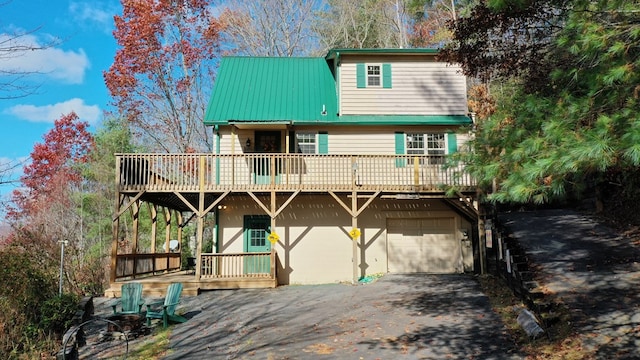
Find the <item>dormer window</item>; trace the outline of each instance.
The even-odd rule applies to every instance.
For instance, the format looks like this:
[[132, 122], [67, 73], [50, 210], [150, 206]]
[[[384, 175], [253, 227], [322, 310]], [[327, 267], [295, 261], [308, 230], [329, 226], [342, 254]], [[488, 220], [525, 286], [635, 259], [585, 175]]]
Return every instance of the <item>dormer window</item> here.
[[392, 80], [391, 63], [358, 63], [356, 66], [356, 88], [379, 88], [388, 89], [392, 88]]
[[379, 65], [367, 65], [367, 85], [368, 87], [375, 86], [380, 86], [381, 84], [381, 66]]

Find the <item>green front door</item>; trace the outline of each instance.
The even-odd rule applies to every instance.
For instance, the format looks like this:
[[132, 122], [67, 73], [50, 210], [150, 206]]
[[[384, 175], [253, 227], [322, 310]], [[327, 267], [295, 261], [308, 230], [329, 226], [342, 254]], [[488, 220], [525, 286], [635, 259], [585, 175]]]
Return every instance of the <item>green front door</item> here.
[[[270, 235], [270, 217], [262, 215], [249, 215], [244, 218], [244, 251], [250, 253], [271, 252], [271, 244], [267, 237]], [[270, 255], [250, 255], [245, 257], [244, 266], [244, 270], [245, 274], [270, 273]]]

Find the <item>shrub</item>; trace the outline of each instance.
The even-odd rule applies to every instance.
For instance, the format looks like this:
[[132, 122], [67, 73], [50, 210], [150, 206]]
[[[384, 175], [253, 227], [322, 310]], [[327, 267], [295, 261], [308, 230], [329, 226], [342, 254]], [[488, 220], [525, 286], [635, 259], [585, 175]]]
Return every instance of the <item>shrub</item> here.
[[41, 305], [56, 295], [56, 280], [44, 266], [33, 261], [33, 257], [19, 248], [11, 246], [0, 250], [0, 303], [0, 358], [12, 358], [14, 354], [22, 352], [44, 338], [39, 326], [41, 317]]
[[70, 294], [62, 294], [64, 295], [54, 297], [44, 302], [41, 309], [40, 329], [47, 333], [54, 334], [59, 340], [64, 333], [71, 325], [75, 312], [76, 312], [79, 299], [76, 295]]

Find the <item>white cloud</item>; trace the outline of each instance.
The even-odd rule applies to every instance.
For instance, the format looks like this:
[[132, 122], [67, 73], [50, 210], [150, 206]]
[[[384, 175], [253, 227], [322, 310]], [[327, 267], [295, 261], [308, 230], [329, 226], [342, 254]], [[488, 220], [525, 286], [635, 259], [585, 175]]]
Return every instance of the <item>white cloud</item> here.
[[80, 23], [88, 25], [92, 28], [99, 27], [104, 33], [111, 34], [113, 27], [113, 16], [119, 12], [119, 8], [113, 4], [108, 4], [103, 2], [93, 1], [72, 1], [69, 5], [69, 10], [71, 17], [75, 23]]
[[[71, 84], [80, 84], [83, 82], [86, 70], [91, 66], [88, 58], [83, 49], [66, 51], [51, 45], [52, 41], [42, 41], [33, 34], [26, 34], [19, 36], [12, 34], [2, 33], [0, 36], [0, 43], [4, 47], [23, 48], [27, 50], [17, 51], [11, 51], [0, 56], [0, 72], [37, 73], [55, 80]], [[33, 48], [38, 50], [29, 50]]]
[[66, 115], [73, 111], [79, 116], [80, 120], [85, 121], [91, 124], [95, 124], [100, 119], [101, 113], [100, 107], [96, 105], [86, 105], [83, 99], [74, 98], [67, 101], [51, 105], [39, 106], [24, 104], [16, 105], [4, 111], [19, 118], [34, 122], [47, 122], [52, 123], [61, 116]]

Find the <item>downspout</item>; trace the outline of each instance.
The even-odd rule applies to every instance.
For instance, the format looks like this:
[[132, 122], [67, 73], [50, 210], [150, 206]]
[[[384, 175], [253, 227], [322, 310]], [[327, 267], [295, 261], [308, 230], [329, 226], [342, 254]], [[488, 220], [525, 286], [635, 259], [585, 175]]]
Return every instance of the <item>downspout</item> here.
[[218, 234], [219, 236], [219, 210], [216, 206], [214, 209], [214, 217], [215, 219], [213, 233], [213, 240], [215, 244], [215, 249], [211, 250], [216, 252], [214, 253], [218, 253], [220, 252], [219, 241]]
[[338, 115], [338, 117], [341, 112], [341, 102], [340, 81], [341, 79], [339, 70], [340, 66], [340, 53], [336, 51], [336, 59], [334, 65], [334, 71], [336, 79], [335, 78], [336, 84], [336, 110]]
[[[214, 132], [215, 150], [214, 154], [219, 155], [220, 155], [220, 149], [221, 147], [220, 142], [219, 125], [215, 125], [214, 128]], [[220, 158], [218, 155], [216, 158], [216, 185], [220, 185]]]

